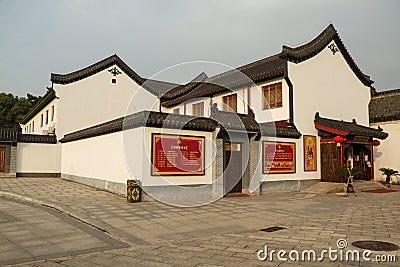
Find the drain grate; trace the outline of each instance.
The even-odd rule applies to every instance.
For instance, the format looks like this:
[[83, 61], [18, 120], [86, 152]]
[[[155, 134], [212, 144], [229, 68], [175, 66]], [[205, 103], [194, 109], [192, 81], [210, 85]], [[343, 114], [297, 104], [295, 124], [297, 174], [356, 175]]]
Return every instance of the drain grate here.
[[352, 243], [352, 245], [359, 248], [371, 250], [376, 251], [395, 251], [400, 249], [400, 247], [397, 245], [392, 243], [381, 241], [356, 241]]
[[271, 227], [260, 229], [260, 231], [269, 232], [273, 232], [286, 229], [286, 228], [278, 226], [274, 226], [272, 227]]

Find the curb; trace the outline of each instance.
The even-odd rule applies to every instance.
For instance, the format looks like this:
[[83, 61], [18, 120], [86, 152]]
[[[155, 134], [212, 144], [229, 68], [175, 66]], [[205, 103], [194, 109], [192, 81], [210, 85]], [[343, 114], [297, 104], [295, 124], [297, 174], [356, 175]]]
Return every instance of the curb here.
[[39, 200], [28, 197], [25, 197], [14, 193], [3, 191], [0, 190], [0, 197], [2, 197], [19, 201], [31, 204], [38, 206], [42, 206], [44, 207], [51, 208], [57, 211], [73, 218], [77, 220], [95, 228], [107, 234], [113, 238], [130, 245], [131, 247], [138, 244], [133, 244], [127, 240], [113, 234], [107, 230], [98, 226], [83, 218], [61, 207], [54, 204], [50, 204]]

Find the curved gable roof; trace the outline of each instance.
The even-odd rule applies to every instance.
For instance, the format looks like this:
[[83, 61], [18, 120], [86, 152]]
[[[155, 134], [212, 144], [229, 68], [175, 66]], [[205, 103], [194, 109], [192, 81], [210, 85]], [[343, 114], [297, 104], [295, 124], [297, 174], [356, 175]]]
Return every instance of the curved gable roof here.
[[104, 70], [115, 65], [116, 65], [134, 81], [150, 92], [158, 97], [162, 96], [166, 92], [179, 85], [173, 83], [148, 79], [143, 78], [132, 69], [121, 59], [117, 55], [113, 55], [89, 66], [71, 73], [65, 74], [59, 74], [51, 73], [51, 82], [58, 84], [67, 84], [75, 82], [91, 76]]
[[281, 57], [295, 63], [299, 63], [308, 59], [316, 55], [322, 51], [331, 41], [335, 41], [336, 44], [339, 50], [354, 73], [362, 83], [366, 86], [370, 86], [373, 82], [368, 75], [366, 75], [362, 72], [353, 59], [339, 36], [338, 33], [332, 24], [331, 24], [322, 31], [319, 35], [309, 42], [300, 46], [293, 48], [285, 45], [284, 44], [282, 48]]

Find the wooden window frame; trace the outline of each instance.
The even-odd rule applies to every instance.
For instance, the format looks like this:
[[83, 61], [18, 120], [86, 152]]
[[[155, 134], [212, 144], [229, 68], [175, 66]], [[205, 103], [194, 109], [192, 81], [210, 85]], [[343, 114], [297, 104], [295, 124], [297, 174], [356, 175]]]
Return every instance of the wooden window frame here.
[[192, 115], [194, 116], [198, 116], [203, 117], [204, 115], [204, 102], [200, 102], [198, 103], [192, 104]]
[[[282, 86], [282, 82], [277, 82], [279, 83], [270, 84], [262, 87], [262, 109], [265, 110], [279, 108], [283, 107], [283, 97]], [[279, 100], [280, 97], [280, 102]]]
[[48, 125], [49, 121], [49, 110], [46, 110], [46, 124], [44, 125]]
[[223, 107], [223, 111], [232, 112], [237, 112], [237, 94], [235, 93], [233, 94], [227, 95], [222, 97]]
[[176, 108], [173, 110], [173, 114], [180, 114], [180, 108]]

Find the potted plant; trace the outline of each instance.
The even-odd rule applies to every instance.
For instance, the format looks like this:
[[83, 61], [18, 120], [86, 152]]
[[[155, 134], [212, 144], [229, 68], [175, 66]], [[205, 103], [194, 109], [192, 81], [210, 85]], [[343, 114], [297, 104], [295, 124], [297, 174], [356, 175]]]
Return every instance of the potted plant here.
[[[337, 166], [335, 170], [345, 178], [347, 182], [346, 183], [345, 189], [346, 193], [350, 193], [354, 192], [354, 188], [352, 184], [352, 178], [356, 175], [363, 174], [364, 172], [356, 167], [349, 167], [349, 168], [341, 166]], [[351, 178], [350, 180], [348, 179]]]
[[390, 187], [391, 181], [391, 176], [393, 175], [397, 175], [395, 176], [399, 175], [398, 172], [398, 171], [388, 168], [385, 168], [383, 167], [379, 169], [382, 173], [382, 174], [386, 176], [385, 185], [385, 186]]

